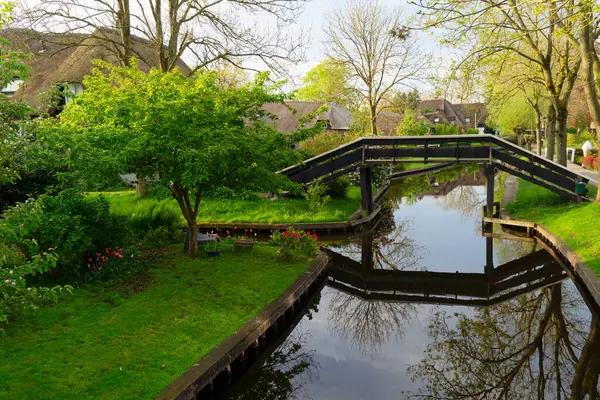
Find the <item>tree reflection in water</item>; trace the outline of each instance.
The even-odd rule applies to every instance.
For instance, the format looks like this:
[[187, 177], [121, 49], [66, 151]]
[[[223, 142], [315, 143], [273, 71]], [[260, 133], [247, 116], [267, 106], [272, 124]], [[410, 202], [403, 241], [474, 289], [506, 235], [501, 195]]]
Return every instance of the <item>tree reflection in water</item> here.
[[315, 360], [315, 351], [306, 349], [307, 338], [305, 334], [293, 332], [267, 359], [252, 376], [254, 379], [250, 385], [244, 386], [242, 391], [233, 394], [227, 399], [249, 400], [247, 399], [274, 400], [293, 399], [298, 397], [305, 398], [307, 394], [303, 392], [305, 385], [315, 379], [318, 366]]
[[532, 294], [526, 295], [488, 309], [478, 309], [472, 317], [459, 313], [452, 316], [443, 311], [436, 313], [427, 329], [431, 342], [426, 348], [424, 358], [420, 363], [409, 368], [409, 374], [413, 380], [423, 381], [423, 389], [416, 393], [410, 393], [408, 397], [439, 399], [534, 399], [595, 399], [599, 397], [598, 378], [600, 371], [600, 342], [597, 318], [582, 317], [582, 301], [578, 294], [561, 283]]
[[[366, 300], [343, 292], [335, 292], [328, 305], [329, 325], [333, 334], [346, 341], [351, 343], [360, 351], [366, 354], [380, 351], [382, 346], [393, 336], [401, 340], [405, 328], [412, 322], [416, 309], [415, 305], [404, 303], [392, 303]], [[360, 259], [365, 273], [373, 269], [402, 270], [411, 270], [418, 269], [422, 258], [423, 247], [419, 246], [413, 238], [409, 236], [409, 220], [395, 222], [391, 235], [388, 229], [382, 228], [375, 232], [367, 232], [359, 237], [360, 245], [354, 242], [345, 248], [343, 253], [353, 259]]]

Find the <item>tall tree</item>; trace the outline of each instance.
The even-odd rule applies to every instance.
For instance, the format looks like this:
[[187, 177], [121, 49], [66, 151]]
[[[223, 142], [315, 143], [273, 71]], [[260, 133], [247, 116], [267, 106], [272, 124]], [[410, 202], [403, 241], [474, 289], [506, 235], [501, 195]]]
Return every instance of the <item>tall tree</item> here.
[[395, 91], [385, 98], [384, 104], [381, 108], [386, 111], [402, 114], [407, 110], [411, 110], [414, 111], [418, 110], [421, 102], [420, 94], [417, 88], [413, 88], [412, 90], [408, 91]]
[[[566, 166], [566, 132], [568, 112], [567, 104], [581, 65], [581, 58], [578, 51], [568, 41], [559, 26], [560, 21], [569, 20], [575, 11], [572, 1], [557, 2], [552, 0], [535, 1], [527, 0], [511, 0], [507, 1], [489, 0], [466, 1], [456, 0], [419, 0], [419, 5], [427, 28], [444, 28], [443, 42], [466, 50], [463, 58], [458, 66], [483, 67], [489, 58], [506, 51], [536, 65], [541, 74], [553, 111], [548, 113], [548, 133], [552, 135], [555, 125], [558, 145], [557, 161]], [[555, 157], [551, 138], [548, 149], [548, 158]]]
[[416, 37], [402, 23], [401, 12], [397, 9], [389, 9], [381, 5], [379, 1], [371, 2], [362, 0], [349, 3], [345, 9], [339, 9], [328, 16], [325, 30], [327, 55], [337, 61], [348, 65], [357, 84], [360, 95], [368, 105], [372, 135], [377, 135], [376, 122], [380, 104], [384, 98], [391, 90], [400, 86], [410, 87], [422, 74], [426, 60], [417, 45]]
[[327, 59], [308, 71], [302, 80], [303, 86], [297, 91], [296, 96], [299, 100], [308, 101], [336, 102], [339, 104], [353, 108], [357, 107], [356, 100], [356, 91], [351, 85], [351, 72], [347, 64], [338, 62], [332, 59]]
[[[129, 0], [91, 1], [83, 0], [50, 0], [43, 2], [25, 1], [23, 13], [19, 17], [20, 25], [27, 25], [41, 32], [53, 32], [94, 33], [95, 38], [107, 49], [113, 52], [121, 61], [123, 65], [128, 65], [129, 57], [134, 56], [145, 61], [149, 65], [158, 66], [163, 72], [172, 70], [180, 58], [185, 56], [200, 70], [217, 61], [224, 61], [239, 66], [239, 59], [251, 59], [277, 72], [285, 72], [288, 64], [300, 61], [303, 57], [302, 48], [306, 41], [302, 33], [294, 37], [288, 35], [289, 29], [303, 9], [305, 0], [138, 0], [132, 5]], [[150, 51], [138, 51], [132, 44], [136, 37], [146, 40]], [[259, 20], [275, 19], [274, 29], [263, 28]]]
[[189, 256], [195, 257], [197, 233], [196, 219], [203, 194], [221, 187], [237, 190], [273, 191], [291, 184], [290, 180], [274, 172], [299, 161], [299, 154], [291, 149], [286, 138], [265, 124], [262, 106], [266, 101], [282, 101], [282, 97], [271, 92], [280, 88], [267, 85], [267, 74], [260, 74], [253, 83], [237, 88], [223, 89], [216, 83], [216, 73], [197, 74], [194, 78], [188, 78], [178, 71], [164, 73], [152, 69], [148, 75], [134, 67], [121, 68], [102, 63], [103, 71], [96, 69], [92, 75], [83, 79], [87, 89], [75, 98], [64, 110], [59, 121], [51, 125], [50, 136], [56, 145], [72, 149], [66, 153], [74, 169], [89, 176], [112, 172], [131, 173], [151, 184], [167, 186], [179, 206], [187, 224], [190, 241]]

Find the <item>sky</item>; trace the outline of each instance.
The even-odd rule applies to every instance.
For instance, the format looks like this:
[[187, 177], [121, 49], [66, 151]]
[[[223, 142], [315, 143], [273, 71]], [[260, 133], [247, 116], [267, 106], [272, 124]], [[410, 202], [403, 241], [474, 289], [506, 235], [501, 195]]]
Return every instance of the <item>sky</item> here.
[[[323, 32], [323, 28], [326, 23], [326, 16], [337, 9], [343, 8], [347, 4], [347, 0], [313, 0], [306, 4], [304, 12], [298, 20], [295, 29], [301, 28], [308, 30], [311, 39], [306, 51], [306, 57], [307, 61], [295, 66], [291, 68], [290, 73], [294, 79], [294, 84], [298, 85], [302, 76], [308, 71], [326, 58], [324, 46], [323, 42], [325, 38]], [[450, 56], [449, 50], [442, 47], [435, 41], [429, 33], [423, 32], [416, 32], [423, 51], [431, 53], [436, 60], [444, 57], [446, 58]], [[380, 0], [380, 3], [385, 7], [401, 9], [404, 17], [409, 17], [415, 14], [419, 7], [411, 5], [405, 0]], [[434, 88], [431, 84], [425, 83], [417, 85], [422, 94], [431, 97], [433, 96]], [[443, 73], [443, 67], [434, 68], [433, 74], [438, 74]]]

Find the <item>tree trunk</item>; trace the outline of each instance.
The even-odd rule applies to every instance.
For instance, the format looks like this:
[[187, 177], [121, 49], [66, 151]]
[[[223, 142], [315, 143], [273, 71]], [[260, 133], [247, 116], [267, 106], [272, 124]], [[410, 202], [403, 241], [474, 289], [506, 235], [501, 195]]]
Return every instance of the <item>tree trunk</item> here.
[[557, 114], [557, 118], [558, 128], [556, 134], [557, 157], [557, 161], [560, 165], [567, 166], [567, 122], [568, 112], [565, 105], [559, 110]]
[[371, 132], [371, 133], [374, 137], [375, 136], [377, 135], [377, 131], [376, 120], [377, 117], [376, 106], [371, 106], [370, 109]]
[[137, 180], [136, 185], [136, 195], [139, 196], [146, 196], [147, 194], [147, 192], [145, 188], [145, 181], [141, 180]]
[[548, 108], [547, 122], [546, 131], [546, 147], [547, 151], [546, 156], [548, 159], [553, 160], [555, 151], [555, 141], [556, 119], [556, 112], [552, 103]]
[[188, 221], [187, 230], [187, 236], [189, 239], [189, 250], [188, 254], [191, 259], [196, 259], [197, 251], [198, 230], [195, 219], [192, 223]]
[[129, 59], [132, 55], [131, 42], [131, 17], [129, 0], [118, 0], [118, 8], [117, 17], [118, 19], [117, 24], [120, 36], [122, 47], [123, 47], [120, 51], [120, 55], [121, 61], [124, 66], [128, 65]]
[[[591, 118], [596, 130], [597, 137], [600, 137], [599, 131], [600, 127], [600, 100], [598, 96], [598, 89], [597, 85], [600, 85], [599, 79], [600, 79], [598, 68], [598, 56], [593, 45], [593, 40], [591, 40], [591, 33], [589, 25], [585, 24], [581, 27], [579, 40], [580, 50], [582, 57], [581, 69], [582, 73], [582, 80], [586, 99]], [[596, 196], [596, 203], [600, 203], [600, 189]], [[600, 178], [600, 163], [598, 163], [598, 173]]]
[[537, 154], [541, 156], [542, 152], [542, 138], [541, 133], [542, 119], [541, 113], [537, 110], [536, 111], [536, 136]]

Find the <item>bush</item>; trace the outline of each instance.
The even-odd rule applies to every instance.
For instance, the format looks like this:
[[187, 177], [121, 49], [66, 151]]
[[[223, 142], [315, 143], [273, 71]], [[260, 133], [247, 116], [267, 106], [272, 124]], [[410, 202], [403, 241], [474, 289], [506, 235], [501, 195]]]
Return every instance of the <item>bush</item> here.
[[6, 258], [0, 258], [0, 324], [7, 323], [10, 316], [14, 315], [26, 310], [36, 310], [41, 302], [49, 300], [56, 300], [62, 292], [66, 292], [71, 293], [73, 287], [67, 286], [56, 286], [51, 288], [45, 287], [35, 287], [27, 285], [28, 278], [35, 275], [46, 272], [52, 267], [56, 265], [56, 255], [48, 253], [44, 253], [33, 257], [28, 261], [21, 264], [7, 264]]
[[354, 134], [345, 134], [343, 135], [336, 132], [326, 131], [316, 135], [312, 138], [304, 141], [299, 144], [299, 149], [306, 154], [310, 155], [312, 157], [334, 149], [340, 146], [355, 140], [358, 136]]
[[169, 244], [173, 242], [177, 239], [177, 231], [173, 232], [168, 227], [164, 226], [160, 226], [157, 228], [148, 230], [144, 235], [142, 239], [142, 243], [144, 243], [149, 247], [164, 247]]
[[173, 208], [171, 200], [164, 200], [159, 202], [139, 202], [134, 211], [129, 217], [129, 224], [139, 238], [143, 238], [147, 232], [156, 231], [163, 226], [163, 232], [167, 231], [173, 240], [181, 229], [181, 214], [177, 209]]
[[277, 231], [273, 233], [270, 243], [273, 245], [280, 247], [277, 253], [278, 257], [281, 261], [294, 262], [298, 261], [304, 258], [314, 257], [318, 251], [319, 243], [317, 242], [318, 238], [316, 234], [311, 234], [310, 231], [304, 232], [306, 231], [291, 229], [289, 229], [282, 232]]
[[476, 134], [480, 134], [479, 129], [475, 128], [468, 128], [465, 133], [471, 135]]
[[330, 196], [326, 194], [328, 188], [318, 182], [315, 182], [307, 187], [303, 197], [308, 201], [310, 210], [316, 212], [322, 207], [330, 200]]
[[349, 178], [341, 177], [330, 181], [325, 184], [327, 189], [326, 192], [331, 198], [346, 198], [350, 185]]
[[58, 256], [57, 265], [53, 272], [72, 278], [79, 273], [86, 253], [95, 248], [103, 248], [127, 241], [130, 233], [127, 223], [127, 218], [114, 215], [109, 212], [109, 204], [104, 197], [88, 198], [73, 190], [66, 190], [55, 196], [43, 196], [35, 200], [30, 200], [7, 210], [0, 221], [0, 240], [9, 245], [17, 246], [29, 260], [40, 253], [52, 251]]

